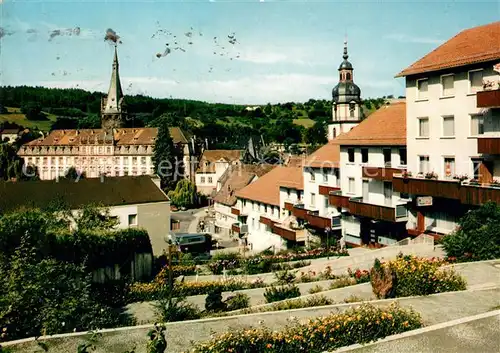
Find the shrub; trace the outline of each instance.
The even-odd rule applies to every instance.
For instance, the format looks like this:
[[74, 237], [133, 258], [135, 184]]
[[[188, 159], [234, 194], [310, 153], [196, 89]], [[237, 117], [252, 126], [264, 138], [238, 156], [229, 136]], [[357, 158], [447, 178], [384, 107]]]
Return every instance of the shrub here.
[[315, 285], [314, 287], [310, 288], [308, 292], [311, 294], [313, 294], [321, 292], [325, 289], [319, 285]]
[[191, 352], [198, 353], [238, 352], [245, 353], [249, 352], [294, 353], [299, 352], [318, 353], [327, 350], [333, 350], [356, 343], [363, 344], [396, 334], [422, 327], [422, 321], [419, 315], [413, 311], [402, 309], [396, 305], [392, 305], [387, 308], [380, 308], [368, 304], [364, 304], [356, 308], [352, 308], [340, 314], [334, 314], [324, 317], [311, 320], [307, 323], [291, 326], [281, 331], [274, 332], [266, 328], [254, 328], [227, 332], [217, 336], [207, 342], [196, 344]]
[[355, 295], [351, 295], [343, 300], [345, 301], [343, 302], [348, 303], [354, 303], [363, 301], [363, 299], [362, 298]]
[[300, 291], [298, 287], [294, 285], [289, 285], [285, 286], [279, 286], [281, 287], [272, 286], [265, 289], [264, 296], [267, 302], [269, 303], [286, 299], [297, 297], [301, 295]]
[[[177, 277], [181, 276], [194, 275], [196, 272], [196, 266], [194, 265], [187, 266], [181, 265], [176, 265], [172, 266], [172, 272], [174, 280]], [[168, 284], [169, 273], [169, 269], [168, 266], [164, 266], [156, 276], [154, 280], [155, 282]]]
[[462, 290], [466, 289], [466, 281], [452, 269], [443, 269], [439, 267], [445, 262], [438, 259], [431, 259], [419, 258], [412, 255], [403, 256], [401, 253], [395, 260], [382, 264], [377, 259], [371, 273], [372, 288], [378, 298], [383, 298], [413, 296], [427, 295], [441, 292]]
[[363, 270], [357, 269], [354, 271], [352, 271], [349, 267], [348, 269], [348, 275], [354, 278], [358, 284], [363, 283], [369, 282], [370, 280], [370, 272], [366, 270]]
[[216, 275], [223, 274], [224, 269], [229, 270], [235, 269], [239, 267], [241, 262], [237, 259], [220, 259], [209, 263], [208, 265], [209, 269], [212, 273]]
[[222, 300], [222, 295], [220, 289], [213, 289], [213, 290], [209, 292], [205, 300], [205, 308], [207, 312], [216, 312], [225, 311], [227, 305]]
[[454, 257], [461, 261], [484, 260], [500, 258], [500, 232], [498, 229], [500, 222], [500, 206], [493, 202], [489, 202], [482, 205], [479, 209], [468, 212], [464, 217], [460, 219], [458, 230], [451, 234], [443, 237], [442, 241], [443, 247], [448, 257]]
[[296, 278], [296, 274], [287, 270], [280, 272], [276, 272], [275, 275], [276, 278], [278, 283], [281, 284], [288, 284], [293, 283]]
[[159, 321], [164, 322], [171, 322], [189, 320], [193, 320], [201, 318], [201, 313], [198, 307], [192, 303], [188, 303], [185, 301], [185, 297], [178, 297], [170, 299], [170, 301], [165, 299], [160, 301], [156, 306], [156, 314]]
[[346, 276], [344, 276], [337, 279], [330, 283], [329, 288], [331, 290], [345, 287], [357, 284], [356, 280], [354, 278]]
[[249, 307], [249, 301], [250, 299], [248, 295], [242, 293], [238, 293], [233, 296], [228, 297], [225, 301], [224, 301], [227, 307], [226, 310], [228, 311], [232, 311], [247, 308]]

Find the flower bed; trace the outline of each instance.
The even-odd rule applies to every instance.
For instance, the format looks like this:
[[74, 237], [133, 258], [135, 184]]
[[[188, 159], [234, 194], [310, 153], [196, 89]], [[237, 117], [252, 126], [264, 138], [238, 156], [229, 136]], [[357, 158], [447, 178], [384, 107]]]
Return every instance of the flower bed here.
[[353, 271], [350, 267], [348, 271], [347, 275], [336, 275], [332, 272], [332, 268], [330, 266], [326, 266], [324, 270], [320, 272], [316, 273], [315, 271], [301, 272], [300, 273], [297, 279], [297, 282], [302, 283], [313, 282], [318, 281], [338, 279], [343, 278], [347, 276], [352, 277], [356, 280], [356, 284], [368, 282], [370, 281], [370, 275], [369, 271], [357, 269]]
[[[332, 251], [325, 248], [317, 248], [317, 249], [298, 251], [288, 251], [272, 255], [264, 255], [260, 254], [244, 260], [235, 255], [230, 257], [220, 258], [215, 259], [207, 265], [210, 270], [213, 274], [222, 274], [224, 269], [229, 270], [234, 270], [241, 267], [243, 273], [248, 274], [252, 274], [263, 273], [301, 267], [307, 266], [311, 263], [302, 260], [305, 260], [313, 259], [330, 256], [348, 256], [348, 252], [346, 250], [342, 251]], [[284, 262], [292, 262], [294, 261], [303, 261], [295, 264], [284, 265], [277, 265]]]
[[[174, 296], [189, 296], [207, 294], [211, 291], [215, 290], [226, 291], [231, 291], [248, 289], [265, 287], [263, 281], [259, 279], [251, 282], [231, 279], [232, 280], [218, 281], [186, 282], [182, 283], [178, 282], [174, 283]], [[166, 282], [154, 281], [150, 283], [133, 283], [130, 287], [128, 302], [147, 301], [156, 300], [164, 298], [167, 294], [168, 286]]]
[[418, 296], [450, 291], [466, 290], [466, 281], [452, 269], [441, 269], [440, 267], [447, 263], [442, 259], [433, 258], [431, 259], [421, 258], [411, 255], [404, 255], [400, 254], [395, 260], [384, 263], [380, 263], [377, 258], [371, 272], [371, 281], [373, 290], [377, 297], [382, 298], [413, 296]]
[[[173, 265], [172, 268], [173, 278], [175, 278], [181, 276], [193, 275], [196, 274], [196, 266], [194, 265]], [[154, 281], [167, 282], [168, 280], [169, 273], [168, 266], [164, 266], [156, 276]]]
[[260, 328], [230, 331], [220, 335], [207, 342], [196, 344], [190, 352], [195, 353], [211, 353], [234, 352], [243, 353], [258, 352], [293, 353], [300, 352], [317, 353], [357, 343], [368, 343], [392, 335], [422, 327], [422, 321], [419, 314], [411, 310], [402, 309], [394, 304], [386, 308], [379, 308], [368, 304], [364, 304], [356, 308], [352, 308], [340, 314], [333, 314], [326, 317], [311, 320], [307, 323], [291, 326], [282, 331], [274, 332], [266, 328]]

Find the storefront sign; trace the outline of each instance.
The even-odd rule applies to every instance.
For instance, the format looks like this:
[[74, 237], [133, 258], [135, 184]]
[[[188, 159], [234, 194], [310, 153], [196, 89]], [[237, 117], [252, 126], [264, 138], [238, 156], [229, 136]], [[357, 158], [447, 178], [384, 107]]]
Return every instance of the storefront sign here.
[[418, 207], [425, 206], [432, 206], [433, 202], [433, 200], [431, 196], [426, 196], [424, 197], [417, 197], [416, 202]]

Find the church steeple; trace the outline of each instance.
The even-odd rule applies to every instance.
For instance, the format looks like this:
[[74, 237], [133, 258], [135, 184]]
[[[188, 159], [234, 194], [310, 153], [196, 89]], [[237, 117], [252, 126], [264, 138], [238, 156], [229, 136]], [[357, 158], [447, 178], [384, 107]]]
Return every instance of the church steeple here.
[[343, 60], [338, 68], [339, 74], [339, 83], [332, 89], [332, 122], [329, 126], [329, 139], [333, 139], [340, 134], [347, 132], [361, 121], [363, 117], [363, 112], [361, 106], [361, 89], [353, 82], [353, 66], [348, 60], [349, 56], [347, 46], [347, 40], [344, 41]]
[[101, 115], [103, 128], [107, 128], [122, 127], [124, 115], [126, 114], [124, 103], [124, 98], [119, 75], [119, 67], [117, 51], [117, 47], [115, 44], [112, 68], [111, 79], [107, 97], [102, 99], [101, 106]]

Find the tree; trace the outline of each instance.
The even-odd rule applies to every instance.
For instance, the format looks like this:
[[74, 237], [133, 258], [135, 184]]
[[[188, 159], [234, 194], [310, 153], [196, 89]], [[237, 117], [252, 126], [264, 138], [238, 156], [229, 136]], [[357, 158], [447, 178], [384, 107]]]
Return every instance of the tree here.
[[34, 102], [27, 102], [21, 106], [21, 112], [25, 115], [28, 120], [45, 120], [46, 118], [44, 114], [42, 114], [41, 107], [40, 103]]
[[78, 122], [78, 129], [97, 129], [101, 127], [101, 120], [97, 114], [89, 114], [87, 117], [79, 119]]
[[324, 144], [328, 142], [327, 138], [326, 123], [323, 121], [316, 121], [313, 126], [307, 129], [305, 133], [305, 142], [311, 144], [315, 145], [316, 144]]
[[484, 260], [500, 258], [500, 206], [496, 203], [491, 201], [484, 204], [479, 208], [468, 212], [459, 220], [459, 228], [453, 233], [444, 237], [442, 240], [444, 249], [447, 256], [465, 260], [471, 259], [476, 260]]
[[156, 173], [160, 178], [162, 188], [171, 189], [180, 175], [179, 166], [182, 161], [179, 161], [178, 157], [179, 153], [176, 148], [170, 135], [168, 121], [165, 119], [159, 123], [158, 133], [153, 152], [153, 161]]
[[9, 180], [13, 178], [20, 180], [30, 180], [38, 178], [38, 172], [35, 167], [29, 166], [24, 167], [24, 160], [18, 156], [14, 146], [10, 144], [4, 143], [0, 143], [0, 180]]
[[0, 105], [0, 114], [7, 114], [8, 112], [8, 111], [1, 103]]
[[69, 180], [78, 181], [86, 177], [85, 172], [81, 172], [77, 171], [75, 167], [71, 166], [73, 167], [69, 167], [64, 176], [64, 178]]
[[178, 207], [184, 207], [188, 208], [196, 205], [197, 201], [197, 193], [195, 184], [186, 179], [182, 179], [177, 182], [175, 189], [168, 192], [168, 196], [171, 200], [172, 204]]

